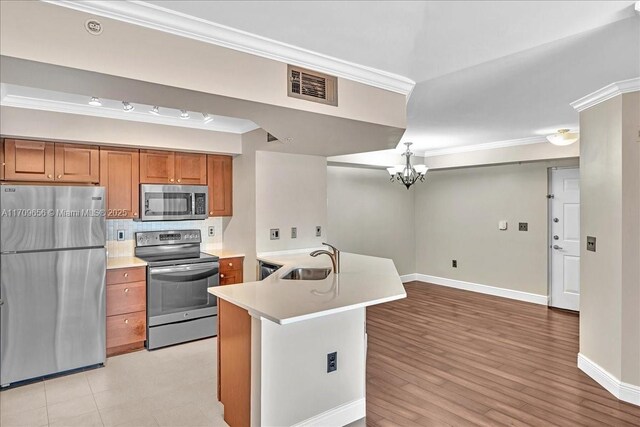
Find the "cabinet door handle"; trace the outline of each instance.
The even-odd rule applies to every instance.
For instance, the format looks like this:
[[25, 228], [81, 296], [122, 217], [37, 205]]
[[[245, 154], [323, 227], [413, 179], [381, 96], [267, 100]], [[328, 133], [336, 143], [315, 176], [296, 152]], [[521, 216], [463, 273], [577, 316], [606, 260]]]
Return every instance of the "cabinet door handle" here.
[[125, 288], [124, 291], [126, 293], [130, 292], [129, 291], [129, 288]]
[[213, 215], [213, 211], [211, 211], [210, 210], [209, 215]]
[[128, 277], [128, 273], [124, 273], [124, 277], [127, 278]]
[[220, 278], [224, 278], [224, 274], [220, 274]]
[[174, 182], [174, 178], [170, 178], [169, 180], [170, 182]]
[[51, 179], [53, 177], [51, 176], [53, 175], [49, 174], [48, 173], [47, 178]]
[[62, 178], [62, 175], [60, 174], [58, 175], [57, 176], [58, 179]]
[[129, 322], [128, 318], [127, 320], [126, 318], [124, 321], [125, 324], [128, 324]]
[[180, 183], [181, 181], [181, 179], [177, 179], [177, 182]]
[[233, 266], [233, 263], [229, 262], [231, 263], [228, 263], [228, 266], [231, 267]]
[[138, 216], [138, 214], [139, 213], [135, 212], [134, 211], [133, 216]]

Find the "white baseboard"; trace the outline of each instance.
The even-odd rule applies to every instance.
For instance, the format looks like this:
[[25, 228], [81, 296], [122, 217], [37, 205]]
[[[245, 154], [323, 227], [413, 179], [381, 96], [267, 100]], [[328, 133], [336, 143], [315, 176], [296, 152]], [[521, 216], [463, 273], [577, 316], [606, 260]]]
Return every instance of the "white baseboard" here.
[[[414, 274], [414, 280], [460, 289], [501, 297], [517, 300], [544, 305], [548, 305], [549, 300], [548, 296], [507, 289], [457, 280], [422, 274]], [[402, 278], [407, 277], [402, 275]]]
[[366, 402], [365, 397], [342, 405], [324, 412], [294, 425], [293, 427], [316, 427], [339, 426], [343, 426], [358, 420], [366, 416]]
[[404, 283], [417, 280], [417, 274], [413, 273], [415, 274], [409, 274], [400, 276], [402, 283]]
[[638, 386], [623, 382], [584, 355], [579, 352], [577, 360], [578, 367], [586, 374], [594, 380], [617, 398], [623, 401], [640, 406], [640, 386]]

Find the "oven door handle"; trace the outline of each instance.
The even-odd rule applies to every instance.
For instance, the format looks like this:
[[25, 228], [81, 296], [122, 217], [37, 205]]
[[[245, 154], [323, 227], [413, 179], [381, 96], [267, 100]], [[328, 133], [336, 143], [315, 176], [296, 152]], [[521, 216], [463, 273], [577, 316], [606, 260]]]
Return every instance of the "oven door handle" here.
[[166, 267], [150, 268], [150, 274], [151, 278], [154, 279], [172, 282], [184, 282], [200, 280], [219, 274], [219, 264], [215, 263], [213, 266], [209, 264], [205, 266], [197, 266], [193, 265], [181, 267]]

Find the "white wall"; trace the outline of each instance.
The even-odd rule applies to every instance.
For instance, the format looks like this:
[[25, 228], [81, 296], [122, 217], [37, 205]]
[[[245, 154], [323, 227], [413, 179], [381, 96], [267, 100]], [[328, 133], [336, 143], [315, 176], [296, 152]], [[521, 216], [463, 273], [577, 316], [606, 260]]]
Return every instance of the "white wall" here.
[[[344, 404], [361, 401], [360, 409], [361, 413], [356, 412], [354, 417], [346, 422], [354, 421], [365, 416], [364, 406], [365, 390], [365, 309], [358, 309], [287, 325], [279, 325], [267, 320], [252, 319], [252, 335], [260, 334], [260, 351], [254, 352], [254, 356], [261, 357], [259, 365], [261, 373], [253, 371], [252, 376], [261, 374], [261, 389], [260, 422], [255, 425], [274, 426], [287, 426], [296, 424]], [[337, 370], [327, 374], [327, 353], [337, 352]]]
[[404, 186], [389, 182], [389, 174], [384, 170], [334, 166], [329, 166], [327, 170], [328, 224], [331, 243], [344, 251], [393, 259], [395, 265], [400, 275], [415, 273], [414, 189], [407, 190]]
[[[317, 247], [327, 238], [327, 171], [326, 158], [317, 156], [298, 155], [259, 151], [256, 154], [256, 248], [258, 253]], [[280, 228], [280, 240], [270, 240], [270, 231], [274, 228]], [[322, 226], [322, 237], [315, 237], [315, 226]], [[291, 239], [291, 227], [297, 227], [297, 239]]]

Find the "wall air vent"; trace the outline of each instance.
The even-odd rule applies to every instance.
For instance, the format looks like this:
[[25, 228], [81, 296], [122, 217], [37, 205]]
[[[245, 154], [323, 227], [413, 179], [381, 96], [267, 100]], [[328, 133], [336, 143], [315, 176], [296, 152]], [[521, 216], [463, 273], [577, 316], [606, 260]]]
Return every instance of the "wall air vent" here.
[[334, 106], [338, 106], [337, 81], [337, 77], [289, 65], [288, 68], [288, 96], [326, 104]]

